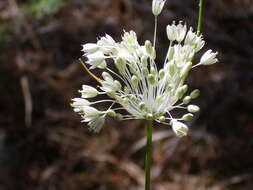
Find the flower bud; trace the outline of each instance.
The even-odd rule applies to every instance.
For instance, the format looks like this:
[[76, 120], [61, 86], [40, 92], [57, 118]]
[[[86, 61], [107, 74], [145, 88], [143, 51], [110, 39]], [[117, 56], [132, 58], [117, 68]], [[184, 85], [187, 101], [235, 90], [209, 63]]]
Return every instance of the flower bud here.
[[124, 74], [125, 73], [126, 65], [126, 60], [122, 58], [117, 58], [115, 63], [118, 70], [119, 70], [120, 74]]
[[130, 95], [130, 100], [134, 102], [136, 102], [137, 99], [135, 95], [131, 94], [133, 95]]
[[197, 98], [200, 94], [200, 91], [197, 89], [196, 89], [190, 93], [190, 97], [193, 99]]
[[164, 68], [163, 70], [162, 68], [159, 72], [159, 78], [162, 79], [163, 79], [163, 78], [165, 74]]
[[154, 15], [154, 16], [158, 16], [161, 12], [164, 6], [166, 0], [153, 0], [152, 5], [152, 11]]
[[138, 76], [137, 78], [134, 74], [131, 79], [131, 81], [135, 88], [136, 87], [138, 86], [138, 80], [139, 82], [138, 78]]
[[183, 100], [183, 102], [185, 105], [189, 104], [191, 100], [192, 100], [190, 96], [185, 96]]
[[148, 68], [143, 68], [143, 70], [142, 71], [144, 76], [147, 77], [149, 73], [149, 72]]
[[184, 85], [178, 89], [177, 94], [177, 96], [180, 100], [186, 92], [188, 88], [188, 86], [186, 85]]
[[123, 98], [123, 104], [126, 104], [126, 106], [129, 102], [128, 98]]
[[122, 120], [123, 118], [123, 116], [121, 114], [117, 113], [115, 117], [117, 120]]
[[145, 47], [147, 54], [149, 54], [151, 56], [153, 50], [152, 43], [148, 40], [146, 40], [145, 43]]
[[120, 90], [121, 90], [121, 86], [122, 88], [121, 84], [118, 80], [114, 80], [114, 84], [117, 89]]
[[109, 111], [108, 109], [106, 113], [111, 117], [115, 117], [116, 115], [115, 111], [111, 109], [109, 109]]
[[148, 63], [147, 58], [146, 56], [142, 56], [141, 58], [141, 62], [144, 67], [147, 67]]
[[189, 113], [184, 115], [183, 114], [182, 120], [187, 122], [188, 121], [192, 120], [193, 116], [193, 114]]
[[159, 119], [160, 122], [165, 122], [166, 118], [165, 120], [165, 116], [160, 116]]
[[150, 72], [151, 74], [156, 75], [157, 74], [156, 69], [152, 66], [151, 65]]
[[151, 85], [154, 85], [156, 83], [155, 78], [153, 74], [149, 74], [148, 76], [148, 80]]
[[176, 66], [175, 62], [173, 61], [171, 61], [167, 64], [169, 64], [169, 72], [170, 76], [173, 76], [175, 74]]
[[152, 120], [153, 119], [153, 115], [150, 113], [149, 112], [146, 116], [147, 121], [148, 120]]
[[130, 92], [130, 90], [128, 86], [124, 86], [124, 92], [127, 94], [131, 93]]
[[200, 108], [198, 106], [194, 105], [188, 105], [187, 108], [188, 111], [192, 113], [195, 113], [200, 111]]
[[162, 99], [162, 96], [160, 95], [156, 97], [156, 101], [159, 103]]
[[142, 110], [144, 110], [146, 106], [144, 102], [140, 102], [139, 104], [139, 108]]

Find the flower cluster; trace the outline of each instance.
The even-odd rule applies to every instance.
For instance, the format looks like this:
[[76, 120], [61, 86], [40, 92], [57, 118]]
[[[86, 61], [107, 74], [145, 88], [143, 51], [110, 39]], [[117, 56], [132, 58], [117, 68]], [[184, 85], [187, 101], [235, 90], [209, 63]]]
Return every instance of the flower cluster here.
[[[197, 89], [186, 95], [188, 87], [185, 81], [190, 70], [196, 66], [213, 64], [217, 62], [216, 54], [210, 50], [206, 51], [201, 58], [198, 64], [192, 66], [192, 61], [195, 54], [201, 50], [205, 43], [201, 35], [199, 36], [191, 28], [187, 31], [187, 26], [179, 22], [177, 25], [174, 21], [172, 24], [167, 26], [167, 35], [170, 43], [162, 69], [158, 69], [155, 62], [156, 56], [156, 51], [153, 44], [148, 40], [141, 46], [137, 40], [135, 31], [124, 32], [121, 42], [115, 42], [111, 36], [106, 35], [98, 40], [97, 43], [88, 43], [84, 45], [82, 50], [87, 58], [87, 64], [89, 64], [91, 69], [99, 68], [105, 70], [102, 74], [102, 78], [98, 80], [100, 84], [99, 90], [87, 85], [82, 85], [81, 98], [74, 98], [72, 104], [74, 111], [80, 113], [83, 122], [87, 122], [91, 129], [97, 132], [102, 128], [106, 116], [117, 118], [122, 120], [131, 119], [139, 119], [154, 120], [160, 123], [172, 126], [173, 131], [180, 137], [186, 135], [188, 131], [188, 127], [182, 122], [189, 121], [193, 118], [193, 114], [199, 111], [199, 107], [189, 103], [194, 99], [198, 97], [200, 92]], [[112, 102], [109, 108], [103, 111], [98, 110], [92, 106], [97, 103]], [[187, 113], [180, 118], [174, 118], [172, 112], [175, 109], [184, 109]], [[100, 94], [107, 94], [108, 99], [91, 102], [86, 99], [95, 97]], [[153, 5], [154, 16], [160, 14], [158, 5]], [[164, 1], [156, 0], [155, 2], [161, 3], [160, 9], [164, 5]], [[122, 109], [126, 110], [128, 114], [117, 113]], [[109, 68], [117, 68], [115, 70]]]

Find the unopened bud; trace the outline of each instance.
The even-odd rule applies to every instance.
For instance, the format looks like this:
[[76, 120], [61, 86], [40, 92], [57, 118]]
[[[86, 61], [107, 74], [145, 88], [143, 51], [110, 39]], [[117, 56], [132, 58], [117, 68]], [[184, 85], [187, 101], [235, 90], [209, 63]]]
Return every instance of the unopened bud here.
[[156, 69], [152, 66], [151, 65], [150, 72], [151, 74], [156, 75]]
[[121, 86], [122, 87], [120, 82], [116, 80], [114, 80], [114, 85], [118, 88], [116, 89], [121, 90]]
[[124, 92], [127, 94], [131, 93], [130, 92], [130, 90], [128, 86], [125, 86], [124, 88]]
[[136, 87], [138, 86], [138, 79], [134, 74], [131, 79], [131, 81], [135, 88]]
[[164, 68], [163, 70], [162, 68], [159, 72], [159, 78], [162, 79], [163, 79], [163, 78], [165, 74]]
[[142, 71], [144, 76], [147, 77], [149, 73], [149, 72], [148, 68], [144, 68]]
[[144, 102], [140, 102], [139, 104], [139, 108], [142, 110], [146, 109], [145, 108], [145, 103]]
[[160, 102], [162, 100], [162, 96], [157, 96], [156, 99], [157, 102]]
[[193, 114], [189, 113], [184, 115], [183, 114], [182, 120], [187, 122], [188, 121], [192, 120], [193, 116]]
[[148, 80], [151, 85], [154, 85], [156, 81], [155, 82], [155, 78], [153, 74], [149, 74], [148, 76]]
[[187, 105], [188, 104], [190, 103], [191, 99], [191, 97], [189, 96], [185, 96], [183, 100], [183, 103]]
[[120, 73], [123, 74], [124, 74], [126, 67], [126, 60], [121, 58], [117, 58], [116, 62], [116, 66]]
[[123, 104], [128, 104], [129, 102], [128, 98], [123, 98]]
[[165, 122], [165, 116], [160, 116], [159, 119], [160, 122]]
[[188, 105], [187, 108], [188, 111], [192, 113], [195, 113], [200, 111], [200, 108], [198, 106], [194, 105]]
[[150, 55], [151, 55], [153, 50], [151, 42], [148, 40], [145, 41], [145, 46], [146, 52]]
[[136, 100], [137, 100], [135, 95], [132, 94], [130, 97], [130, 100], [134, 102], [136, 102]]
[[146, 116], [147, 121], [148, 120], [152, 120], [153, 119], [153, 115], [150, 113], [149, 112]]
[[110, 109], [107, 111], [107, 114], [111, 117], [115, 117], [116, 115], [115, 111]]
[[144, 67], [147, 67], [148, 63], [147, 58], [146, 56], [142, 56], [141, 58], [141, 62]]
[[188, 86], [186, 85], [184, 85], [178, 89], [177, 94], [178, 98], [181, 99], [186, 92], [188, 88]]
[[117, 113], [115, 117], [116, 119], [121, 120], [123, 119], [123, 116], [121, 114]]
[[197, 89], [196, 89], [190, 93], [190, 97], [193, 99], [197, 98], [200, 94], [200, 91]]

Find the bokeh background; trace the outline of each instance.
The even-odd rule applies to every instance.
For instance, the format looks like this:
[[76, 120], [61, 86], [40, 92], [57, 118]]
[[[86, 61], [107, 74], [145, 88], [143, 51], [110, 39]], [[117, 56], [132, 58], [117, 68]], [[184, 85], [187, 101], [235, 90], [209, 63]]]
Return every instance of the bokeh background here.
[[[153, 17], [151, 13], [151, 0], [0, 0], [0, 190], [7, 190], [115, 190], [134, 190], [143, 189], [144, 179], [145, 133], [145, 123], [141, 121], [119, 121], [108, 119], [100, 134], [91, 133], [69, 106], [72, 97], [80, 96], [77, 91], [83, 84], [97, 84], [86, 72], [77, 61], [82, 55], [80, 45], [89, 42], [96, 42], [97, 37], [107, 33], [117, 40], [121, 37], [123, 29], [136, 31], [140, 43], [153, 38]], [[155, 124], [153, 132], [152, 179], [153, 190], [251, 190], [253, 186], [253, 20], [253, 0], [204, 0], [204, 11], [202, 32], [206, 41], [205, 51], [210, 48], [219, 52], [219, 64], [207, 67], [199, 67], [193, 70], [187, 82], [192, 89], [201, 89], [201, 96], [194, 102], [201, 107], [201, 111], [190, 124], [190, 135], [181, 139], [175, 137], [170, 128], [163, 125]], [[198, 0], [167, 0], [164, 11], [159, 17], [157, 46], [158, 50], [157, 64], [162, 63], [169, 42], [166, 37], [165, 26], [175, 20], [181, 20], [196, 28], [198, 11]]]

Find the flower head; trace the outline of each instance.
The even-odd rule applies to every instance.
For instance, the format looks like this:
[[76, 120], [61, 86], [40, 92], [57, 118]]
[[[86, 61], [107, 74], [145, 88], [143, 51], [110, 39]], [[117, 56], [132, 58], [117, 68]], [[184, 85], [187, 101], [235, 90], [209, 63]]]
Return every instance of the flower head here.
[[161, 12], [163, 8], [166, 1], [167, 0], [153, 0], [152, 3], [152, 11], [155, 16], [158, 16]]
[[[163, 67], [158, 69], [155, 61], [156, 55], [156, 51], [153, 44], [148, 40], [142, 45], [138, 42], [136, 33], [132, 31], [124, 33], [120, 42], [115, 42], [111, 36], [106, 35], [93, 44], [89, 43], [82, 46], [84, 54], [88, 59], [87, 63], [90, 65], [90, 69], [98, 68], [103, 70], [101, 79], [97, 79], [100, 84], [98, 90], [88, 85], [83, 85], [82, 90], [80, 90], [81, 98], [74, 98], [72, 105], [75, 111], [80, 113], [83, 119], [83, 122], [87, 122], [91, 129], [97, 132], [102, 128], [106, 116], [124, 120], [131, 119], [142, 119], [153, 120], [166, 125], [170, 125], [177, 136], [181, 137], [186, 135], [188, 131], [188, 127], [182, 122], [191, 120], [196, 112], [200, 110], [198, 106], [190, 104], [191, 100], [197, 98], [200, 94], [199, 90], [195, 90], [185, 96], [188, 90], [188, 85], [184, 83], [192, 68], [199, 65], [208, 65], [217, 62], [216, 54], [208, 50], [202, 57], [199, 64], [193, 66], [192, 61], [194, 56], [204, 45], [204, 41], [202, 37], [197, 35], [191, 27], [187, 32], [187, 27], [180, 22], [177, 25], [174, 21], [172, 24], [167, 26], [167, 32], [168, 38], [171, 42], [166, 55]], [[158, 16], [165, 2], [161, 0], [153, 0], [153, 13]], [[104, 111], [99, 111], [92, 105], [106, 102], [113, 103]], [[85, 99], [96, 97], [101, 94], [107, 94], [108, 99], [91, 102]], [[173, 118], [173, 111], [176, 109], [182, 109], [187, 112], [180, 118]], [[118, 113], [119, 110], [127, 110], [127, 114]]]

